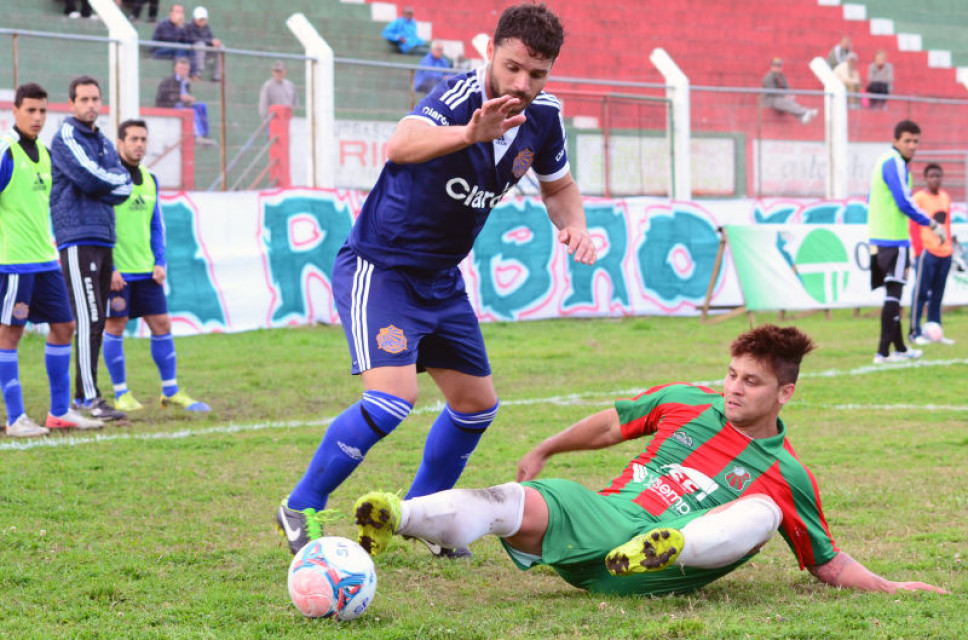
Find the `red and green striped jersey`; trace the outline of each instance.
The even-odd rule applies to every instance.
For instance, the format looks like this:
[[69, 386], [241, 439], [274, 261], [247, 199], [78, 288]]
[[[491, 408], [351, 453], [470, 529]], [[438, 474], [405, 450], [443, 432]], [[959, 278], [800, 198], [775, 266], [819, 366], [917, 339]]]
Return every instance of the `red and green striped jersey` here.
[[785, 424], [778, 419], [778, 436], [753, 440], [732, 426], [725, 417], [723, 395], [708, 388], [680, 383], [651, 388], [634, 399], [620, 399], [615, 403], [625, 440], [654, 434], [647, 446], [601, 494], [631, 500], [656, 517], [679, 517], [727, 503], [745, 494], [766, 494], [776, 502], [783, 514], [780, 532], [798, 559], [801, 568], [828, 563], [838, 552], [823, 514], [817, 483], [809, 469], [800, 462], [785, 435]]

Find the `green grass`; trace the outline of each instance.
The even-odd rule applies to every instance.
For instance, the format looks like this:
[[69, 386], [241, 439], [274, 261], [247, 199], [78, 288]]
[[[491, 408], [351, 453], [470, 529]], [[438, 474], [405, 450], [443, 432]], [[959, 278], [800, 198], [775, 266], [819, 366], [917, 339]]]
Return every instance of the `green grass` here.
[[[299, 478], [324, 431], [326, 421], [360, 396], [360, 382], [348, 374], [348, 355], [341, 327], [316, 327], [177, 339], [180, 384], [216, 409], [209, 417], [166, 413], [157, 407], [158, 380], [144, 340], [127, 340], [129, 387], [150, 408], [130, 427], [108, 427], [99, 435], [50, 436], [47, 445], [12, 450], [12, 439], [0, 438], [0, 638], [328, 638], [379, 639], [552, 638], [959, 638], [968, 626], [965, 513], [968, 506], [968, 406], [963, 387], [968, 360], [968, 311], [947, 314], [946, 330], [959, 344], [927, 346], [924, 366], [872, 369], [878, 320], [842, 312], [796, 320], [822, 347], [806, 360], [796, 396], [784, 412], [793, 446], [818, 477], [832, 533], [839, 546], [873, 570], [894, 579], [921, 580], [946, 586], [954, 595], [860, 593], [830, 589], [798, 569], [795, 559], [778, 536], [755, 561], [695, 594], [661, 598], [595, 596], [573, 589], [547, 569], [516, 571], [494, 538], [478, 541], [472, 562], [440, 562], [420, 546], [402, 541], [377, 560], [379, 583], [376, 599], [364, 618], [348, 623], [304, 619], [290, 604], [285, 583], [290, 555], [272, 526], [273, 509]], [[513, 479], [518, 459], [538, 441], [625, 394], [670, 380], [711, 381], [722, 379], [729, 341], [749, 324], [745, 318], [704, 326], [697, 319], [630, 318], [621, 320], [569, 320], [483, 326], [503, 407], [461, 480], [460, 487], [484, 486]], [[333, 496], [330, 505], [348, 514], [354, 498], [370, 488], [404, 489], [413, 477], [440, 396], [423, 375], [417, 410]], [[619, 471], [642, 443], [626, 443], [611, 450], [558, 456], [550, 461], [542, 477], [568, 477], [598, 489]], [[21, 347], [21, 374], [29, 414], [40, 419], [48, 407], [41, 337], [29, 334]], [[348, 517], [327, 530], [332, 535], [354, 536]]]

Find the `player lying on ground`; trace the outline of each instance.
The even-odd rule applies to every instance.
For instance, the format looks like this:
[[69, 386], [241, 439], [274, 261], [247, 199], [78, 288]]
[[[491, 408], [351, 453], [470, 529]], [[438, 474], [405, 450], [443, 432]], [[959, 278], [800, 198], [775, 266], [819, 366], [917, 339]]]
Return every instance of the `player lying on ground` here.
[[[403, 501], [391, 493], [375, 492], [362, 496], [354, 506], [361, 544], [374, 555], [384, 550], [393, 534], [411, 536], [449, 547], [464, 546], [486, 534], [497, 535], [519, 569], [546, 563], [573, 586], [599, 593], [663, 594], [700, 588], [745, 563], [779, 530], [803, 567], [826, 584], [872, 591], [927, 590], [944, 593], [943, 589], [920, 582], [893, 582], [875, 574], [837, 548], [827, 528], [815, 479], [794, 453], [778, 413], [793, 395], [802, 357], [815, 347], [810, 338], [795, 328], [764, 325], [740, 335], [731, 345], [731, 358], [722, 394], [704, 387], [680, 383], [653, 388], [633, 399], [617, 400], [615, 407], [587, 417], [535, 447], [519, 462], [518, 481], [479, 490], [450, 490]], [[597, 493], [567, 479], [534, 480], [550, 456], [567, 451], [595, 450], [651, 434], [647, 447], [605, 488]]]

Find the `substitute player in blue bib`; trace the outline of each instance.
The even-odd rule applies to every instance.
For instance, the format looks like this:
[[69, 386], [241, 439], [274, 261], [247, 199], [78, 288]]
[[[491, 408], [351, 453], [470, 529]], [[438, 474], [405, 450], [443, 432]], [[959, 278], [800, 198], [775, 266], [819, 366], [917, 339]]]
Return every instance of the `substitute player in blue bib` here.
[[196, 412], [209, 412], [209, 406], [192, 398], [179, 388], [176, 375], [176, 355], [164, 287], [166, 272], [164, 227], [158, 196], [157, 178], [140, 164], [146, 153], [148, 136], [147, 124], [142, 120], [126, 120], [119, 125], [117, 148], [121, 162], [131, 175], [133, 187], [131, 196], [124, 202], [115, 206], [117, 240], [113, 255], [114, 266], [103, 345], [104, 359], [113, 384], [116, 409], [127, 413], [144, 409], [127, 387], [125, 354], [123, 348], [123, 333], [129, 318], [143, 318], [151, 333], [150, 351], [161, 378], [162, 393], [160, 399], [161, 408], [173, 406]]
[[[352, 473], [372, 446], [391, 433], [410, 413], [418, 396], [417, 372], [427, 370], [448, 402], [428, 433], [423, 459], [406, 497], [417, 497], [453, 487], [482, 435], [497, 414], [498, 402], [477, 317], [468, 299], [458, 265], [469, 253], [490, 212], [530, 168], [537, 174], [549, 218], [559, 231], [558, 238], [578, 263], [593, 264], [597, 253], [588, 231], [580, 192], [570, 173], [559, 101], [543, 90], [565, 37], [558, 18], [543, 5], [529, 4], [506, 8], [487, 47], [488, 66], [441, 81], [399, 124], [388, 144], [388, 160], [332, 270], [334, 295], [350, 349], [353, 374], [362, 374], [363, 397], [334, 420], [301, 480], [276, 512], [277, 522], [293, 553], [308, 541], [322, 535], [322, 512], [330, 494]], [[466, 549], [433, 551], [450, 557], [470, 554]]]
[[[65, 281], [58, 264], [56, 251], [51, 237], [49, 200], [52, 178], [51, 156], [44, 145], [37, 139], [46, 121], [48, 93], [39, 85], [30, 82], [17, 88], [14, 100], [15, 127], [0, 137], [0, 301], [0, 386], [7, 411], [6, 435], [17, 437], [45, 436], [51, 429], [94, 429], [103, 427], [102, 421], [86, 419], [70, 408], [70, 363], [71, 341], [75, 328]], [[44, 349], [51, 399], [51, 407], [44, 426], [34, 423], [25, 412], [19, 374], [18, 348], [27, 320], [35, 323], [48, 322], [50, 330]]]

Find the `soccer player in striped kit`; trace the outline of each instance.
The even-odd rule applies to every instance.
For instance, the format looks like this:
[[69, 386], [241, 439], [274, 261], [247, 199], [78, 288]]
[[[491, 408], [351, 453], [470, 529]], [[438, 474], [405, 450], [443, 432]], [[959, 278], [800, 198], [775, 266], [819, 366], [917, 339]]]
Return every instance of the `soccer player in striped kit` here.
[[[488, 533], [499, 536], [512, 561], [521, 569], [547, 564], [571, 585], [594, 592], [656, 595], [697, 589], [732, 571], [753, 557], [778, 530], [800, 564], [825, 584], [871, 591], [944, 590], [921, 582], [894, 582], [876, 575], [837, 547], [828, 529], [814, 475], [797, 458], [778, 413], [793, 395], [802, 358], [815, 347], [811, 339], [795, 328], [764, 325], [741, 334], [733, 343], [723, 393], [680, 382], [653, 388], [632, 399], [617, 400], [614, 407], [588, 417], [538, 445], [519, 462], [518, 481], [480, 490], [456, 489], [403, 501], [393, 493], [373, 492], [360, 498], [355, 506], [361, 544], [374, 555], [383, 551], [395, 533], [450, 546], [466, 545]], [[600, 449], [650, 435], [647, 445], [610, 484], [597, 492], [567, 479], [534, 480], [550, 456], [565, 452]]]
[[[429, 431], [422, 461], [407, 495], [412, 498], [453, 487], [477, 444], [497, 413], [498, 402], [478, 321], [467, 295], [458, 264], [468, 255], [490, 212], [530, 168], [541, 183], [541, 196], [560, 241], [578, 263], [593, 264], [597, 253], [588, 231], [581, 196], [569, 168], [559, 101], [543, 90], [565, 37], [559, 19], [543, 5], [527, 4], [506, 8], [488, 47], [488, 66], [443, 80], [399, 124], [388, 144], [388, 160], [335, 264], [332, 290], [350, 348], [353, 373], [362, 375], [363, 397], [333, 421], [302, 479], [277, 510], [276, 520], [293, 553], [322, 533], [320, 512], [326, 507], [328, 497], [361, 462], [369, 449], [389, 434], [408, 416], [417, 398], [417, 373], [426, 369], [448, 402]], [[431, 549], [450, 558], [469, 555], [467, 549]]]
[[[98, 429], [104, 424], [81, 416], [70, 408], [70, 344], [75, 328], [64, 278], [59, 267], [49, 228], [49, 199], [52, 172], [50, 153], [37, 138], [45, 124], [47, 112], [47, 93], [39, 84], [29, 83], [17, 88], [14, 101], [15, 127], [0, 138], [0, 308], [0, 384], [8, 416], [5, 433], [16, 438], [46, 435], [50, 429]], [[50, 330], [45, 347], [45, 360], [51, 393], [51, 408], [43, 427], [33, 421], [25, 413], [19, 376], [18, 347], [27, 320], [37, 323], [48, 322]]]

